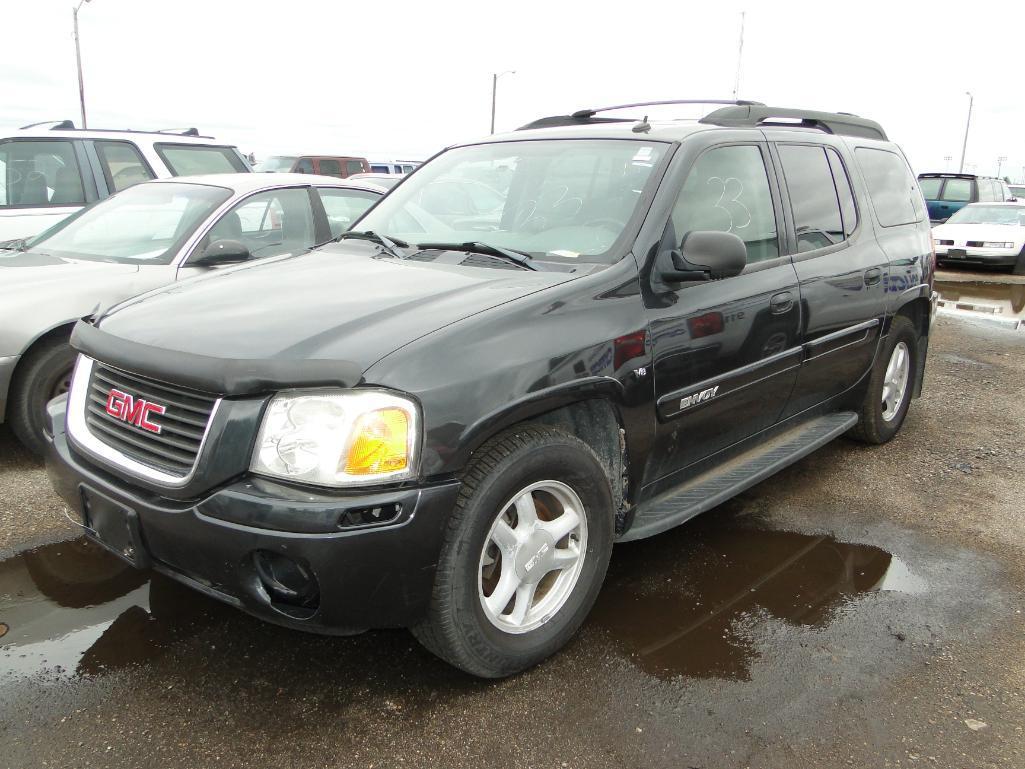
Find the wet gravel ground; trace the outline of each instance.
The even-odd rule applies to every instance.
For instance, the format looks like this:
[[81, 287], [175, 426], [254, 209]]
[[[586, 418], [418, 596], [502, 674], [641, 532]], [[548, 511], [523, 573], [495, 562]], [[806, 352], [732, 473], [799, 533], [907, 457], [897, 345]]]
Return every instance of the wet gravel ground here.
[[[406, 632], [392, 631], [338, 639], [308, 636], [263, 624], [160, 577], [126, 571], [117, 562], [81, 543], [61, 542], [0, 560], [0, 767], [56, 766], [583, 767], [1025, 766], [1025, 504], [1025, 334], [942, 316], [935, 325], [925, 396], [914, 404], [902, 434], [885, 447], [868, 448], [842, 439], [714, 511], [663, 536], [617, 548], [600, 602], [579, 637], [563, 653], [533, 671], [503, 682], [479, 682], [449, 668], [421, 650]], [[37, 466], [16, 452], [9, 436], [0, 432], [0, 509], [6, 553], [73, 535]]]

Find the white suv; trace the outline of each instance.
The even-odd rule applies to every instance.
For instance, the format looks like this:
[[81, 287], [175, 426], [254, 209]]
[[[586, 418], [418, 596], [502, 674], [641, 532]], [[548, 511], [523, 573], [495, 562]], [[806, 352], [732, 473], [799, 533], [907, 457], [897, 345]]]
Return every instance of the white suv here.
[[152, 132], [76, 129], [70, 121], [63, 121], [48, 129], [39, 124], [24, 127], [13, 135], [0, 138], [0, 242], [31, 237], [56, 224], [82, 207], [141, 181], [156, 178], [213, 173], [252, 171], [249, 164], [234, 146], [215, 143], [212, 137], [199, 136], [197, 130]]

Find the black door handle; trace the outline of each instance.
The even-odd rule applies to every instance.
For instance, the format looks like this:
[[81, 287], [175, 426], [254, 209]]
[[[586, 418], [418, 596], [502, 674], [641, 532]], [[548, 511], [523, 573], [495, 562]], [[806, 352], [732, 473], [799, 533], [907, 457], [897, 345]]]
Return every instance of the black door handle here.
[[864, 276], [864, 282], [866, 286], [875, 285], [881, 281], [882, 273], [881, 269], [877, 268], [872, 268], [865, 271]]
[[793, 295], [788, 291], [779, 293], [771, 297], [770, 302], [770, 310], [772, 314], [783, 314], [789, 311], [793, 306]]

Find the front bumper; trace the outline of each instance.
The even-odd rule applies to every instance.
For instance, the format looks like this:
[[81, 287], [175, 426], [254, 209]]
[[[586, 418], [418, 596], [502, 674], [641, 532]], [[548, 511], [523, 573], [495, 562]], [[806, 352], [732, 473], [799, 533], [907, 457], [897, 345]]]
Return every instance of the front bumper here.
[[6, 406], [7, 400], [11, 381], [12, 381], [15, 368], [19, 360], [20, 356], [9, 356], [7, 357], [0, 357], [0, 423], [5, 422]]
[[1013, 249], [971, 248], [958, 248], [950, 246], [937, 246], [936, 251], [937, 260], [952, 263], [963, 263], [993, 266], [1012, 266], [1016, 264], [1019, 252]]
[[[95, 465], [69, 445], [64, 428], [65, 398], [52, 402], [49, 408], [53, 432], [46, 463], [51, 483], [85, 527], [86, 535], [139, 568], [152, 568], [267, 621], [313, 632], [343, 635], [371, 628], [410, 626], [423, 618], [429, 604], [443, 533], [460, 487], [457, 481], [384, 492], [324, 494], [246, 476], [192, 500], [175, 500], [141, 489]], [[301, 575], [311, 576], [318, 596], [315, 605], [291, 603], [266, 585], [268, 557], [299, 565]], [[355, 514], [377, 509], [398, 510], [391, 522], [362, 524], [346, 529]]]

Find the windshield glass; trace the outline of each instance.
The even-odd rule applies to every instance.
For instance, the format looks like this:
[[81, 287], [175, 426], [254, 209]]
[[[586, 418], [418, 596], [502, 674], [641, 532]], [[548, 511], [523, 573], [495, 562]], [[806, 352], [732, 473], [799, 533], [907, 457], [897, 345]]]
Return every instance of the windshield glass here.
[[230, 189], [204, 185], [168, 183], [144, 183], [132, 187], [86, 209], [30, 242], [31, 250], [71, 258], [137, 264], [167, 264], [171, 262], [181, 245], [209, 215], [212, 211], [231, 196]]
[[462, 243], [476, 241], [549, 259], [611, 262], [613, 257], [608, 253], [625, 228], [667, 145], [642, 141], [590, 140], [548, 140], [544, 141], [518, 141], [462, 147], [448, 151], [424, 166], [387, 196], [353, 227], [358, 231], [371, 231], [412, 243]]
[[1025, 225], [1025, 206], [999, 206], [971, 205], [963, 208], [954, 214], [947, 220], [947, 224], [995, 224], [1020, 226]]
[[254, 170], [258, 172], [290, 172], [299, 158], [295, 156], [271, 156], [255, 164]]

